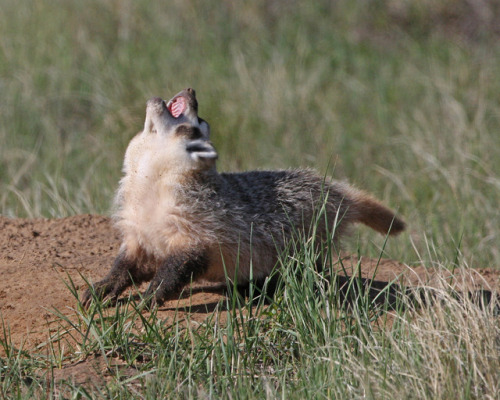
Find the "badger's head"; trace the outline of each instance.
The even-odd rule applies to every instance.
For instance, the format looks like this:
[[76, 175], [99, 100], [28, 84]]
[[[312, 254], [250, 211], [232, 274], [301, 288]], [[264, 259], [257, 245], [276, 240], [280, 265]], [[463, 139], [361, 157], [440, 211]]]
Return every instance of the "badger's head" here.
[[170, 143], [178, 149], [184, 150], [191, 160], [195, 163], [203, 164], [212, 163], [217, 157], [217, 153], [210, 141], [210, 131], [209, 124], [204, 120], [198, 117], [198, 105], [195, 92], [191, 87], [180, 92], [167, 102], [160, 98], [154, 98], [147, 101], [146, 117], [143, 134], [149, 135], [150, 134], [157, 135], [165, 139], [167, 144]]

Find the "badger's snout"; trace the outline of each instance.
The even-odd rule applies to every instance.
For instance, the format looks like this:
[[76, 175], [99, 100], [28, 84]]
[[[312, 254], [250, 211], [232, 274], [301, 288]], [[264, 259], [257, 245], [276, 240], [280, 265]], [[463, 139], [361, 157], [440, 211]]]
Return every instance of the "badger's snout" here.
[[154, 114], [161, 115], [163, 112], [168, 111], [165, 102], [162, 98], [158, 97], [156, 97], [147, 101], [147, 113], [150, 114]]

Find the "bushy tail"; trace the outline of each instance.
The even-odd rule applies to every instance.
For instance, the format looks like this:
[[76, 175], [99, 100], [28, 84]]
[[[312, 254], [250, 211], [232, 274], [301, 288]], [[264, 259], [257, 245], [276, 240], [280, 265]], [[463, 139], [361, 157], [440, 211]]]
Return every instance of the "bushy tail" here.
[[349, 196], [352, 202], [351, 207], [354, 208], [357, 221], [362, 223], [383, 234], [395, 235], [398, 234], [404, 230], [406, 225], [404, 221], [397, 217], [394, 212], [387, 208], [375, 199], [366, 193], [353, 189]]

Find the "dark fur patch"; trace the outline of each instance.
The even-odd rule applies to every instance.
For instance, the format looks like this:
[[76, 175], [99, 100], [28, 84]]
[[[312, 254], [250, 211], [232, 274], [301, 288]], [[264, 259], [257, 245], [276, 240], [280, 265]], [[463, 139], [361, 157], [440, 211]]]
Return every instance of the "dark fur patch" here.
[[165, 300], [177, 298], [180, 295], [182, 288], [194, 280], [206, 270], [209, 260], [205, 250], [201, 250], [193, 249], [192, 251], [182, 252], [170, 255], [166, 259], [162, 261], [145, 295], [148, 296], [155, 294], [154, 301], [158, 304], [162, 304]]
[[200, 139], [203, 138], [203, 135], [199, 128], [186, 125], [183, 124], [176, 128], [175, 135], [179, 137], [184, 137], [190, 140]]
[[[93, 288], [97, 297], [102, 299], [107, 296], [115, 299], [128, 287], [132, 285], [132, 283], [139, 284], [152, 278], [153, 274], [150, 269], [145, 268], [135, 260], [126, 259], [125, 253], [120, 253], [115, 260], [113, 265], [110, 271], [105, 278], [94, 285]], [[82, 302], [84, 305], [88, 305], [92, 297], [92, 293], [90, 289], [87, 289], [82, 298]]]
[[187, 99], [192, 110], [194, 110], [197, 114], [198, 110], [198, 103], [196, 97], [196, 93], [194, 89], [190, 88], [186, 89], [186, 91], [188, 94]]

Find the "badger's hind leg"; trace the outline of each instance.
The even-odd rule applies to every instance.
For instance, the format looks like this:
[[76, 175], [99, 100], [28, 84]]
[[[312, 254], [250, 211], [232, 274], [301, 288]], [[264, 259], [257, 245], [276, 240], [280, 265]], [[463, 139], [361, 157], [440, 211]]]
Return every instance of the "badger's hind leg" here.
[[175, 299], [179, 297], [184, 286], [195, 280], [207, 270], [209, 263], [206, 250], [200, 250], [194, 249], [192, 250], [179, 252], [170, 255], [165, 259], [161, 263], [158, 267], [156, 274], [144, 295], [146, 298], [150, 299], [151, 305], [155, 304], [160, 305], [166, 300]]
[[127, 257], [126, 251], [122, 251], [116, 258], [110, 271], [106, 277], [89, 288], [84, 293], [81, 300], [84, 307], [89, 307], [93, 291], [96, 297], [100, 299], [108, 297], [115, 301], [125, 289], [133, 284], [139, 284], [150, 279], [153, 273], [143, 266], [138, 259]]

